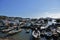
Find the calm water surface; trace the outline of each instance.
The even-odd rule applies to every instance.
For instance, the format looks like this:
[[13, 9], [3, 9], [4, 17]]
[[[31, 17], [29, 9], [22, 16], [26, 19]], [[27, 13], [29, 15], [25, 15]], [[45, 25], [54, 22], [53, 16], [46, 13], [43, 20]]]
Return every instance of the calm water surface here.
[[30, 40], [31, 36], [31, 29], [29, 33], [25, 33], [27, 32], [23, 29], [24, 30], [12, 36], [11, 37], [17, 40]]
[[[20, 32], [19, 33], [12, 36], [10, 37], [16, 40], [32, 40], [31, 29], [29, 33], [25, 33], [27, 32], [24, 30]], [[41, 38], [40, 40], [47, 40], [45, 38]]]

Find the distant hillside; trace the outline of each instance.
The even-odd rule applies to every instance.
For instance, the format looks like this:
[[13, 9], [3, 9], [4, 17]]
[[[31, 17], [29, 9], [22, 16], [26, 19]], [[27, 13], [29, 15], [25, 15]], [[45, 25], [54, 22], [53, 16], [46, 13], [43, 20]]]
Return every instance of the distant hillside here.
[[9, 19], [23, 19], [20, 17], [12, 17], [4, 16], [0, 16], [0, 19], [4, 19], [2, 20]]
[[3, 19], [4, 20], [8, 18], [7, 16], [0, 16], [0, 19]]
[[[0, 14], [0, 21], [1, 19], [5, 20], [6, 19], [11, 20], [15, 20], [16, 19], [20, 21], [24, 20], [28, 20], [27, 19], [32, 21], [36, 21], [41, 19], [42, 18], [37, 19], [33, 19], [27, 18], [18, 17], [14, 17], [2, 16]], [[55, 18], [56, 22], [60, 22], [60, 18], [56, 18], [56, 20]], [[49, 18], [45, 19], [47, 18], [43, 18], [46, 22], [48, 20], [46, 19], [50, 19]], [[53, 19], [54, 19], [54, 18], [53, 17]]]

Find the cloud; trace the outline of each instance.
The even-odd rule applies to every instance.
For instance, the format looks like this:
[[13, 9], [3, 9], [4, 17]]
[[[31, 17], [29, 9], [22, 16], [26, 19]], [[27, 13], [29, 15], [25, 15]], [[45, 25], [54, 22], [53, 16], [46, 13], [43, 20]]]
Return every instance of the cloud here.
[[60, 12], [45, 12], [44, 15], [45, 13], [45, 17], [57, 18], [60, 18]]
[[39, 18], [43, 17], [44, 18], [48, 17], [55, 18], [60, 18], [60, 12], [57, 12], [53, 11], [55, 12], [50, 11], [46, 12], [41, 13], [41, 12], [36, 13], [32, 13], [30, 17], [29, 15], [28, 18]]
[[60, 12], [44, 12], [42, 13], [36, 13], [36, 16], [34, 13], [35, 16], [32, 18], [39, 18], [43, 17], [44, 18], [48, 17], [55, 18], [60, 18]]

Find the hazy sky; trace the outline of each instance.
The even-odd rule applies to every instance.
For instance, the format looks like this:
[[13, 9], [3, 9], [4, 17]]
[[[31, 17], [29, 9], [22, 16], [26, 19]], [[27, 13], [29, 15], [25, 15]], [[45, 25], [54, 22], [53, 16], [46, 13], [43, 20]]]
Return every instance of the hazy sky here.
[[0, 0], [0, 15], [12, 16], [25, 17], [33, 18], [46, 17], [56, 17], [54, 18], [60, 17], [60, 0]]

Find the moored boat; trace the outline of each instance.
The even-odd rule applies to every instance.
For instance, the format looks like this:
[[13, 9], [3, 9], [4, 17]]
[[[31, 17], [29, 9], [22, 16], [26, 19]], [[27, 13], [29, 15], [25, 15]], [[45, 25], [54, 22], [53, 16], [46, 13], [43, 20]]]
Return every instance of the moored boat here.
[[10, 31], [14, 29], [15, 28], [11, 27], [10, 28], [2, 30], [2, 32], [4, 32], [5, 33]]
[[14, 34], [22, 31], [22, 29], [18, 29], [20, 30], [13, 30], [8, 32], [8, 34]]

